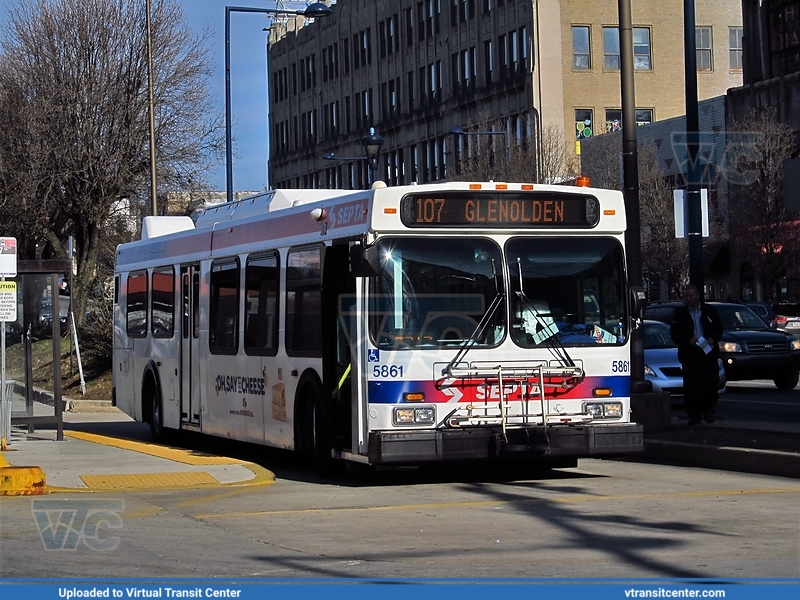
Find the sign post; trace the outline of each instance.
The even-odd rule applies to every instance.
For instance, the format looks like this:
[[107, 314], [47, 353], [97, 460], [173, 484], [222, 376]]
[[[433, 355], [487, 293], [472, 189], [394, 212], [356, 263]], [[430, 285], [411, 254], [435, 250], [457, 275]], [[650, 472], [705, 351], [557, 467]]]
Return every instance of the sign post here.
[[6, 321], [17, 321], [17, 290], [15, 281], [6, 281], [6, 277], [17, 277], [17, 249], [16, 238], [8, 237], [0, 237], [0, 375], [0, 449], [6, 450], [11, 431], [11, 393], [7, 393], [6, 386], [6, 346], [5, 339], [6, 329], [5, 325]]

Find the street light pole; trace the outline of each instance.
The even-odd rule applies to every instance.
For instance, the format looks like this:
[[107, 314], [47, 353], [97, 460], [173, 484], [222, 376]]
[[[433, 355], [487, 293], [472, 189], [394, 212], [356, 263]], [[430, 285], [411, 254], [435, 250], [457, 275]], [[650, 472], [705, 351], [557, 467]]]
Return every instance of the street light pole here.
[[154, 106], [154, 94], [151, 27], [151, 0], [146, 0], [146, 31], [147, 53], [148, 75], [148, 95], [149, 117], [150, 164], [151, 192], [151, 208], [153, 216], [157, 216], [156, 156], [155, 135]]
[[703, 247], [702, 232], [702, 216], [700, 174], [700, 167], [698, 163], [699, 145], [699, 116], [696, 56], [695, 0], [684, 0], [685, 91], [687, 159], [685, 208], [687, 215], [687, 230], [689, 257], [689, 282], [696, 286], [703, 300], [704, 294]]
[[229, 6], [225, 6], [225, 96], [226, 118], [225, 122], [226, 128], [226, 179], [227, 199], [230, 203], [233, 199], [232, 137], [231, 131], [232, 123], [230, 68], [230, 16], [231, 12], [255, 13], [278, 15], [287, 15], [302, 16], [306, 18], [318, 18], [332, 15], [332, 9], [321, 2], [314, 2], [302, 10]]
[[384, 141], [382, 137], [376, 133], [374, 127], [370, 127], [369, 133], [361, 139], [365, 152], [365, 156], [357, 157], [336, 157], [333, 152], [327, 153], [322, 155], [323, 160], [329, 160], [346, 162], [355, 161], [367, 161], [368, 165], [368, 178], [369, 188], [376, 180], [376, 173], [379, 167], [379, 154]]
[[504, 151], [505, 159], [505, 180], [507, 183], [510, 179], [509, 174], [509, 165], [510, 161], [509, 154], [508, 137], [506, 131], [488, 131], [468, 132], [459, 127], [454, 127], [449, 132], [450, 134], [459, 136], [496, 135], [503, 136]]

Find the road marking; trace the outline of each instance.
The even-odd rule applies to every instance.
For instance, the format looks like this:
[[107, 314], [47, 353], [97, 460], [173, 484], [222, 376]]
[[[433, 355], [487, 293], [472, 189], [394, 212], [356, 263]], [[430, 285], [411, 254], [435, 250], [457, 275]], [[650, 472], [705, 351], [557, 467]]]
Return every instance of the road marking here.
[[285, 515], [319, 513], [388, 511], [399, 510], [418, 510], [440, 508], [498, 506], [539, 502], [565, 503], [566, 504], [587, 502], [676, 498], [693, 498], [723, 496], [738, 496], [762, 494], [800, 493], [800, 487], [766, 488], [750, 490], [716, 490], [704, 491], [603, 496], [572, 495], [564, 496], [520, 499], [499, 501], [489, 500], [412, 504], [385, 506], [291, 509], [282, 510], [224, 513], [211, 513], [194, 515], [196, 519], [203, 520], [244, 517]]

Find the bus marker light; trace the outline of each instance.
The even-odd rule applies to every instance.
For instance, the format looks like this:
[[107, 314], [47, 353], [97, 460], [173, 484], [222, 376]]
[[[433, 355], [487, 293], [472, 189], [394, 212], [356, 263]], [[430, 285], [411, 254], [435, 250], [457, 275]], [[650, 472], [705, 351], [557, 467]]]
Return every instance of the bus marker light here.
[[397, 214], [397, 208], [384, 208], [384, 213], [387, 214]]
[[593, 396], [596, 397], [609, 397], [613, 394], [612, 393], [610, 388], [595, 388], [593, 391]]
[[506, 190], [508, 189], [508, 185], [506, 184], [497, 184], [495, 187], [496, 189], [501, 190]]
[[470, 184], [469, 187], [469, 189], [475, 190], [479, 190], [482, 188], [481, 184]]
[[530, 191], [534, 189], [534, 186], [531, 184], [522, 184], [521, 189], [525, 191]]
[[589, 187], [590, 185], [590, 178], [586, 176], [578, 176], [575, 180], [575, 185], [579, 187]]
[[605, 209], [603, 212], [604, 215], [609, 216], [614, 216], [616, 212], [615, 209]]
[[406, 402], [420, 402], [424, 401], [425, 397], [424, 393], [420, 392], [411, 392], [402, 394]]

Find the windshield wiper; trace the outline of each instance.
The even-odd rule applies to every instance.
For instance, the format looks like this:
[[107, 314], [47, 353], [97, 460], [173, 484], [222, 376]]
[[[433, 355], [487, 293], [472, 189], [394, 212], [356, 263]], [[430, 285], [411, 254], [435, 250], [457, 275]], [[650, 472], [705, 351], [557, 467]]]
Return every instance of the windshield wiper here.
[[500, 288], [494, 259], [491, 259], [493, 279], [495, 288], [495, 296], [490, 305], [473, 332], [468, 339], [459, 349], [455, 355], [442, 371], [442, 376], [452, 377], [452, 368], [459, 363], [466, 354], [475, 344], [481, 336], [502, 303], [505, 297], [505, 295]]

